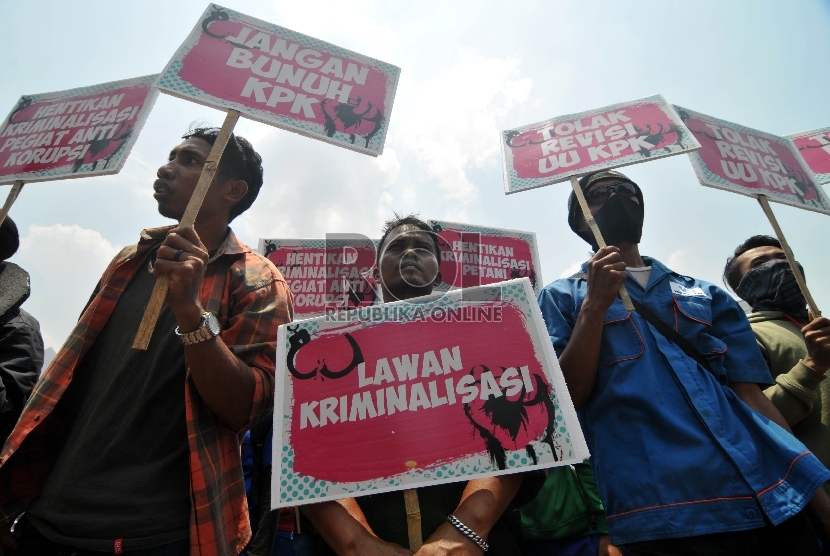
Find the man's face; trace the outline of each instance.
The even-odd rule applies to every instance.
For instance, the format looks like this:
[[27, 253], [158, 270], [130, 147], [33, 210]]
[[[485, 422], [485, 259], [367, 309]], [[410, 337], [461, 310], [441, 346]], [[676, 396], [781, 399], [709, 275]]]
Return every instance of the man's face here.
[[737, 257], [736, 262], [741, 278], [750, 270], [755, 267], [772, 260], [781, 260], [786, 259], [786, 255], [781, 248], [773, 246], [761, 246], [749, 250]]
[[[157, 201], [159, 213], [163, 216], [177, 220], [181, 219], [198, 181], [205, 163], [212, 147], [208, 142], [198, 138], [189, 138], [171, 150], [168, 162], [159, 168], [157, 172], [158, 179], [154, 182], [154, 197]], [[209, 190], [200, 213], [200, 218], [206, 216], [206, 212], [211, 212], [215, 206], [211, 194], [216, 194], [219, 189], [214, 179], [214, 184]]]
[[439, 265], [435, 252], [435, 245], [430, 234], [413, 226], [405, 225], [397, 228], [390, 232], [382, 248], [379, 268], [376, 276], [384, 290], [385, 301], [396, 301], [429, 294], [436, 283], [440, 280]]
[[[613, 195], [622, 194], [639, 204], [633, 184], [629, 190], [624, 185], [615, 191], [613, 187], [608, 187], [622, 182], [622, 180], [615, 178], [607, 178], [592, 183], [584, 192], [590, 210], [592, 215], [597, 213], [607, 202]], [[577, 219], [577, 229], [581, 232], [590, 232], [589, 228], [585, 220], [581, 210], [579, 209]], [[596, 200], [591, 200], [593, 196]]]

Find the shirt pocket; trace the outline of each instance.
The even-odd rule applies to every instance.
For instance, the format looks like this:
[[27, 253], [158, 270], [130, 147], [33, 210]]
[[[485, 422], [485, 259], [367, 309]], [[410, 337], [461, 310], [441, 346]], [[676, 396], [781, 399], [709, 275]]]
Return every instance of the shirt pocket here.
[[600, 349], [599, 362], [604, 366], [611, 366], [620, 362], [639, 358], [645, 351], [645, 343], [631, 316], [631, 312], [627, 311], [620, 300], [616, 300], [607, 311], [604, 323], [602, 340]]
[[711, 302], [708, 298], [698, 297], [682, 297], [674, 296], [675, 330], [691, 343], [701, 353], [705, 355], [714, 355], [726, 353], [727, 345], [719, 339], [710, 334], [712, 322]]

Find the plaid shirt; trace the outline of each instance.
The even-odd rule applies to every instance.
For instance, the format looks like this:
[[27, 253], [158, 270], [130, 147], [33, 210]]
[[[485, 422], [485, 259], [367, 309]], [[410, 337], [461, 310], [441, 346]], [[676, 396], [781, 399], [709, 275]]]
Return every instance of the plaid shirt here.
[[[113, 260], [102, 277], [99, 286], [72, 333], [35, 387], [14, 430], [0, 454], [0, 525], [7, 530], [14, 519], [36, 499], [47, 478], [63, 437], [69, 431], [58, 410], [53, 412], [73, 378], [73, 372], [107, 322], [125, 289], [140, 268], [144, 268], [150, 251], [163, 241], [170, 227], [143, 230], [140, 243], [123, 249]], [[222, 326], [221, 338], [236, 356], [250, 366], [256, 384], [247, 428], [273, 408], [277, 326], [292, 320], [292, 297], [283, 277], [272, 263], [240, 242], [231, 231], [220, 248], [207, 264], [200, 291], [202, 307], [216, 315]], [[245, 547], [251, 535], [240, 456], [239, 431], [230, 430], [203, 402], [188, 372], [185, 391], [192, 503], [190, 526], [191, 555], [195, 556], [236, 555]]]

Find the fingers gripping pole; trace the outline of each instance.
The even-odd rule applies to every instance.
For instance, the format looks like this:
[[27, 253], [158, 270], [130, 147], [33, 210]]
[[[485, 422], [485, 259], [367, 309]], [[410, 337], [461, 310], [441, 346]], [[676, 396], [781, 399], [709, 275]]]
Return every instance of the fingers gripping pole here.
[[[589, 227], [593, 234], [599, 248], [605, 248], [606, 244], [589, 208], [581, 187], [576, 177], [571, 177], [570, 181], [576, 197], [582, 210], [583, 215]], [[619, 290], [620, 297], [626, 310], [634, 312], [634, 308], [624, 283], [621, 283]]]
[[759, 195], [758, 200], [763, 210], [771, 224], [775, 232], [791, 268], [796, 278], [797, 283], [808, 304], [815, 318], [821, 317], [821, 313], [816, 305], [806, 284], [806, 281], [797, 264], [793, 254], [789, 246], [765, 195]]
[[22, 190], [24, 183], [18, 180], [14, 183], [0, 212], [0, 224], [3, 223], [11, 207], [19, 195]]
[[[229, 110], [202, 170], [199, 180], [180, 222], [181, 226], [193, 226], [203, 201], [216, 173], [219, 162], [240, 114], [237, 110]], [[146, 350], [148, 346], [167, 293], [169, 282], [168, 276], [163, 275], [158, 277], [145, 311], [133, 344], [134, 349]]]

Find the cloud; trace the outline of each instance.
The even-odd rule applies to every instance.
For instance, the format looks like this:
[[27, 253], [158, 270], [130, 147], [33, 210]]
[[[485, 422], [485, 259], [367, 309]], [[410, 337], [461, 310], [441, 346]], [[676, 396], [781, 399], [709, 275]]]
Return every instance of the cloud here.
[[366, 0], [355, 0], [345, 3], [334, 0], [318, 0], [312, 4], [279, 0], [274, 2], [278, 23], [295, 31], [301, 32], [380, 60], [391, 61], [394, 47], [397, 41], [397, 35], [390, 27], [377, 21], [374, 16], [375, 11], [380, 12], [384, 11], [384, 5]]
[[498, 155], [500, 147], [498, 136], [501, 120], [512, 110], [527, 101], [533, 82], [519, 72], [520, 60], [509, 58], [489, 58], [462, 53], [460, 63], [411, 87], [408, 80], [402, 81], [390, 128], [390, 141], [414, 154], [420, 166], [430, 178], [436, 180], [440, 195], [462, 213], [467, 203], [478, 194], [477, 189], [466, 171], [471, 167], [480, 167]]
[[372, 237], [377, 237], [383, 221], [390, 216], [392, 197], [387, 188], [398, 178], [400, 167], [395, 150], [387, 147], [381, 157], [374, 158], [285, 132], [279, 131], [255, 146], [258, 151], [270, 153], [265, 165], [265, 183], [255, 205], [231, 225], [245, 242], [255, 246], [260, 238], [324, 238], [326, 233], [359, 233]]
[[76, 225], [68, 226], [57, 224], [49, 227], [33, 225], [21, 239], [20, 248], [13, 261], [29, 272], [32, 279], [32, 294], [23, 307], [39, 320], [45, 346], [59, 349], [71, 331], [96, 284], [107, 265], [119, 249], [102, 236], [99, 232]]

